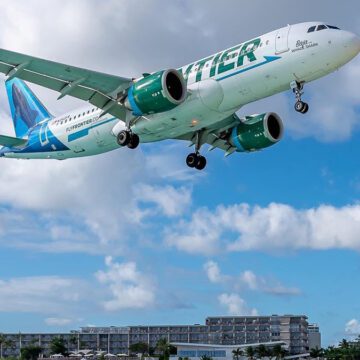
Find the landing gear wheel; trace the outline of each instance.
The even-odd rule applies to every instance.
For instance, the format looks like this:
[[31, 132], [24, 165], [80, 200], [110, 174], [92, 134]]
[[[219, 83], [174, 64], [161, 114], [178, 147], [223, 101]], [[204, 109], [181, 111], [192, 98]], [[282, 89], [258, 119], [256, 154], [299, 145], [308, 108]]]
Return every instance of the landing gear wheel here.
[[196, 153], [192, 153], [188, 155], [186, 159], [186, 164], [191, 168], [195, 168], [198, 162], [198, 155]]
[[306, 114], [309, 110], [309, 105], [306, 103], [305, 102], [305, 106], [302, 112], [302, 114]]
[[306, 103], [302, 101], [302, 96], [304, 93], [304, 82], [292, 81], [290, 85], [296, 97], [295, 110], [300, 113], [305, 114], [307, 113], [309, 109], [309, 105]]
[[203, 156], [200, 155], [199, 154], [197, 163], [195, 167], [197, 170], [201, 170], [205, 169], [207, 162], [206, 158]]
[[139, 146], [140, 140], [138, 135], [136, 134], [131, 134], [130, 140], [127, 146], [128, 146], [129, 149], [135, 149]]
[[117, 136], [117, 141], [120, 146], [126, 146], [130, 143], [131, 139], [131, 133], [129, 131], [123, 130]]
[[304, 114], [308, 112], [309, 108], [309, 105], [306, 103], [302, 101], [297, 101], [295, 105], [295, 110], [300, 113]]

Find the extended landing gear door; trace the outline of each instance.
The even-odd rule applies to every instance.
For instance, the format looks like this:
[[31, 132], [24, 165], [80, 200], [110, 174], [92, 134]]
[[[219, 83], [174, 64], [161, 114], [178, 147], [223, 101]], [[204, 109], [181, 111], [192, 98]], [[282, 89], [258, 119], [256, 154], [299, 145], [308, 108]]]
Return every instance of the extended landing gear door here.
[[285, 52], [289, 51], [289, 35], [291, 27], [289, 24], [288, 26], [279, 30], [276, 34], [275, 46], [277, 55]]

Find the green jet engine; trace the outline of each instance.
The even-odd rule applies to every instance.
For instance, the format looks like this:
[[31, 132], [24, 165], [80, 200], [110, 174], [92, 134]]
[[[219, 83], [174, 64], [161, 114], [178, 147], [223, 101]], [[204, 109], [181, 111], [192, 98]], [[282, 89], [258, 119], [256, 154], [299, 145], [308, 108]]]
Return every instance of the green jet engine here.
[[227, 136], [227, 141], [236, 148], [238, 152], [248, 152], [260, 150], [273, 145], [280, 141], [283, 135], [283, 124], [281, 119], [276, 113], [265, 113], [265, 114], [249, 116], [242, 119], [240, 124], [230, 130]]
[[125, 102], [125, 106], [132, 111], [135, 116], [141, 116], [145, 114], [152, 114], [164, 112], [171, 110], [185, 101], [187, 92], [187, 89], [185, 81], [181, 73], [174, 69], [170, 69], [151, 74], [147, 74], [142, 78], [134, 83], [130, 88]]

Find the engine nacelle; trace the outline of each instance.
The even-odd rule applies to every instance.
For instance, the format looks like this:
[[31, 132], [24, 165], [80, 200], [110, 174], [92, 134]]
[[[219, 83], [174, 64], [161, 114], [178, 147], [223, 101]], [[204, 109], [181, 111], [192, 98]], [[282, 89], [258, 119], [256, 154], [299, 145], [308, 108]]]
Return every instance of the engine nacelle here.
[[132, 111], [135, 116], [141, 116], [145, 114], [151, 114], [165, 112], [171, 110], [185, 101], [187, 90], [185, 81], [181, 73], [173, 69], [165, 70], [146, 76], [133, 84], [129, 90], [127, 98], [125, 101], [125, 106]]
[[264, 114], [245, 117], [239, 125], [231, 129], [227, 137], [228, 142], [233, 146], [236, 147], [238, 152], [247, 152], [260, 150], [273, 145], [280, 141], [283, 135], [283, 124], [281, 119], [276, 113], [266, 113]]

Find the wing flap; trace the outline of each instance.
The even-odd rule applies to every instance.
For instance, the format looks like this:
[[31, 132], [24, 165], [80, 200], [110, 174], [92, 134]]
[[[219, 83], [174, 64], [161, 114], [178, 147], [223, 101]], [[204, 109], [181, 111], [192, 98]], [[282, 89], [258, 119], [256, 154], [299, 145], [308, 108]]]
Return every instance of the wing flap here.
[[6, 75], [12, 77], [17, 77], [21, 79], [58, 92], [63, 96], [68, 95], [89, 102], [99, 108], [103, 108], [111, 103], [109, 113], [124, 121], [126, 117], [126, 109], [117, 100], [117, 95], [128, 88], [133, 80], [126, 78], [107, 74], [80, 68], [38, 58], [2, 49], [0, 49], [0, 71]]
[[[241, 121], [237, 115], [233, 114], [219, 122], [213, 128], [204, 129], [203, 133], [201, 136], [201, 145], [210, 144], [209, 151], [213, 151], [215, 149], [220, 149], [224, 151], [226, 157], [232, 155], [237, 149], [232, 146], [228, 141], [223, 138], [223, 133], [234, 126], [238, 125]], [[185, 135], [178, 138], [178, 139], [191, 141], [190, 147], [194, 145], [196, 140], [196, 133], [192, 132]]]
[[0, 144], [1, 146], [10, 147], [21, 147], [27, 144], [27, 140], [13, 137], [2, 135], [0, 135]]

